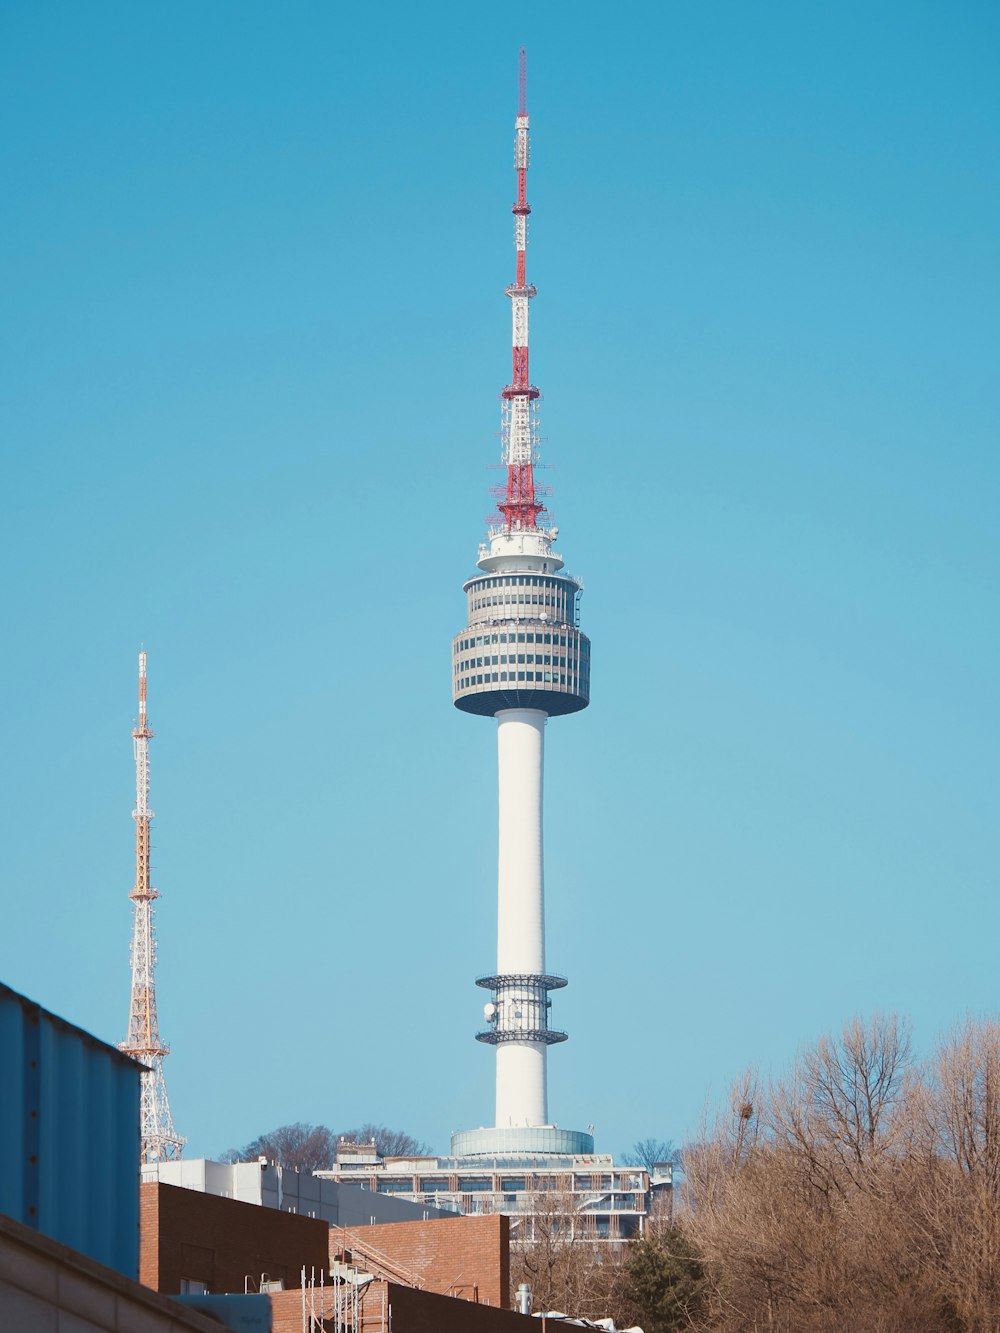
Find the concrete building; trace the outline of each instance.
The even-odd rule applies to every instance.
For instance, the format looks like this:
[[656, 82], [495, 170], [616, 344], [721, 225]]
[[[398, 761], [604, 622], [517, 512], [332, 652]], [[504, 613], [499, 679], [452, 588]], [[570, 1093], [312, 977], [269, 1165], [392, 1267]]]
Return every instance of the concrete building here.
[[[322, 1177], [345, 1182], [363, 1183], [368, 1197], [390, 1197], [468, 1215], [506, 1214], [510, 1217], [512, 1242], [529, 1243], [540, 1236], [543, 1228], [557, 1226], [563, 1239], [614, 1243], [642, 1236], [656, 1197], [669, 1193], [673, 1181], [669, 1164], [658, 1164], [653, 1178], [641, 1167], [616, 1165], [611, 1155], [521, 1151], [510, 1155], [382, 1158], [373, 1149], [345, 1143], [338, 1152], [337, 1165]], [[539, 1142], [549, 1145], [560, 1131], [547, 1126]]]
[[358, 1226], [381, 1222], [421, 1220], [449, 1215], [433, 1203], [428, 1205], [387, 1194], [373, 1195], [362, 1178], [341, 1183], [334, 1175], [316, 1175], [289, 1169], [265, 1160], [227, 1164], [206, 1158], [146, 1164], [142, 1168], [143, 1184], [158, 1182], [311, 1218], [317, 1218], [332, 1226]]
[[0, 1213], [0, 1328], [6, 1333], [126, 1333], [219, 1333], [219, 1323], [154, 1291], [134, 1279]]

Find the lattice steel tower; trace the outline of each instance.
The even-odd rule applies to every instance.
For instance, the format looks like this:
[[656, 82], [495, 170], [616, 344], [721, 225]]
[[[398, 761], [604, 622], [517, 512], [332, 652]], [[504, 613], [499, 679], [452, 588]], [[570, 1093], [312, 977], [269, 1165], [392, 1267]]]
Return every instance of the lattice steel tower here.
[[548, 971], [545, 958], [542, 823], [543, 732], [548, 717], [580, 711], [590, 703], [590, 643], [578, 627], [578, 605], [583, 583], [563, 572], [563, 559], [553, 548], [559, 530], [542, 526], [545, 512], [534, 477], [538, 456], [537, 389], [530, 380], [528, 343], [529, 303], [537, 293], [526, 277], [529, 144], [525, 51], [520, 51], [519, 102], [515, 128], [516, 202], [513, 207], [517, 277], [505, 290], [512, 304], [513, 337], [511, 382], [502, 390], [501, 442], [507, 482], [495, 492], [498, 512], [478, 555], [479, 574], [463, 585], [468, 599], [468, 625], [453, 641], [453, 702], [462, 711], [497, 718], [499, 790], [498, 941], [496, 973], [476, 981], [492, 993], [484, 1011], [487, 1023], [476, 1039], [496, 1047], [496, 1126], [458, 1133], [452, 1137], [452, 1153], [462, 1156], [503, 1152], [592, 1152], [592, 1136], [549, 1125], [546, 1080], [547, 1049], [567, 1036], [549, 1025], [550, 993], [568, 984]]
[[146, 710], [146, 653], [139, 652], [139, 723], [132, 732], [136, 774], [136, 807], [133, 813], [136, 829], [136, 873], [134, 886], [129, 896], [135, 905], [131, 953], [132, 981], [128, 1036], [120, 1045], [121, 1050], [146, 1066], [141, 1077], [140, 1129], [142, 1163], [180, 1159], [185, 1141], [174, 1130], [164, 1079], [163, 1061], [170, 1049], [159, 1038], [155, 988], [156, 951], [153, 901], [160, 896], [150, 882], [150, 822], [154, 816], [149, 807], [149, 742], [154, 734], [148, 725]]

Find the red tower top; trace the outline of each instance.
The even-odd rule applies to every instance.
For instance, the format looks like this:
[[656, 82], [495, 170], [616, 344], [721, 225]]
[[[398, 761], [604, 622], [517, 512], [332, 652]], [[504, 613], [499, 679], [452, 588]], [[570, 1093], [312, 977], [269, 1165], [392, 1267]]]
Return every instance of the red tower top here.
[[537, 289], [526, 280], [527, 219], [531, 211], [527, 198], [527, 174], [529, 163], [529, 121], [527, 107], [526, 50], [522, 48], [519, 54], [519, 83], [518, 112], [515, 125], [515, 165], [517, 177], [517, 199], [513, 206], [516, 261], [515, 281], [505, 289], [512, 304], [512, 381], [502, 390], [503, 410], [502, 426], [503, 460], [507, 468], [507, 485], [498, 498], [497, 507], [508, 530], [534, 530], [544, 506], [537, 497], [533, 469], [537, 459], [538, 443], [536, 403], [540, 392], [530, 381], [528, 340], [529, 304]]

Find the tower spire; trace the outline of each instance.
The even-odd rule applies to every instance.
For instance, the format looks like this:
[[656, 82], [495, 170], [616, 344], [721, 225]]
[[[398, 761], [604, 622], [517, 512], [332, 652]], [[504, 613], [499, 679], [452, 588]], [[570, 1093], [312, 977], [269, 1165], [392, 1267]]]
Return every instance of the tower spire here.
[[498, 499], [497, 507], [508, 531], [530, 531], [536, 529], [538, 517], [543, 513], [543, 506], [536, 493], [534, 469], [538, 454], [537, 402], [540, 392], [529, 380], [529, 302], [536, 296], [536, 288], [526, 281], [527, 222], [531, 209], [527, 199], [527, 176], [530, 154], [527, 88], [526, 49], [521, 48], [519, 54], [519, 83], [518, 112], [515, 123], [515, 165], [517, 180], [517, 198], [513, 206], [516, 265], [515, 281], [505, 289], [512, 305], [512, 380], [502, 391], [502, 415], [501, 432], [503, 461], [507, 468], [506, 490]]
[[139, 653], [139, 723], [132, 732], [136, 774], [136, 806], [133, 813], [136, 829], [135, 854], [136, 868], [134, 885], [129, 895], [134, 905], [131, 957], [132, 979], [128, 1035], [119, 1048], [145, 1066], [141, 1079], [140, 1128], [142, 1163], [150, 1163], [181, 1158], [185, 1140], [176, 1135], [172, 1121], [164, 1079], [163, 1060], [170, 1050], [159, 1038], [155, 990], [156, 949], [153, 916], [153, 903], [160, 893], [150, 885], [150, 822], [154, 816], [149, 807], [149, 742], [154, 734], [148, 725], [146, 702], [146, 652]]

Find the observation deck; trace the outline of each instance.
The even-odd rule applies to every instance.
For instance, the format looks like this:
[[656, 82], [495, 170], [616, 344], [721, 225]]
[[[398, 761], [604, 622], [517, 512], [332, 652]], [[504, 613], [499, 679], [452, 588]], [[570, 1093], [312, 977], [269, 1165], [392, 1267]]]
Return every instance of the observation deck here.
[[588, 706], [590, 695], [590, 641], [576, 626], [576, 609], [581, 586], [577, 580], [560, 572], [498, 572], [479, 575], [463, 585], [468, 599], [468, 627], [453, 639], [453, 702], [460, 710], [488, 717], [502, 710], [520, 708], [538, 709], [551, 716], [573, 713]]

